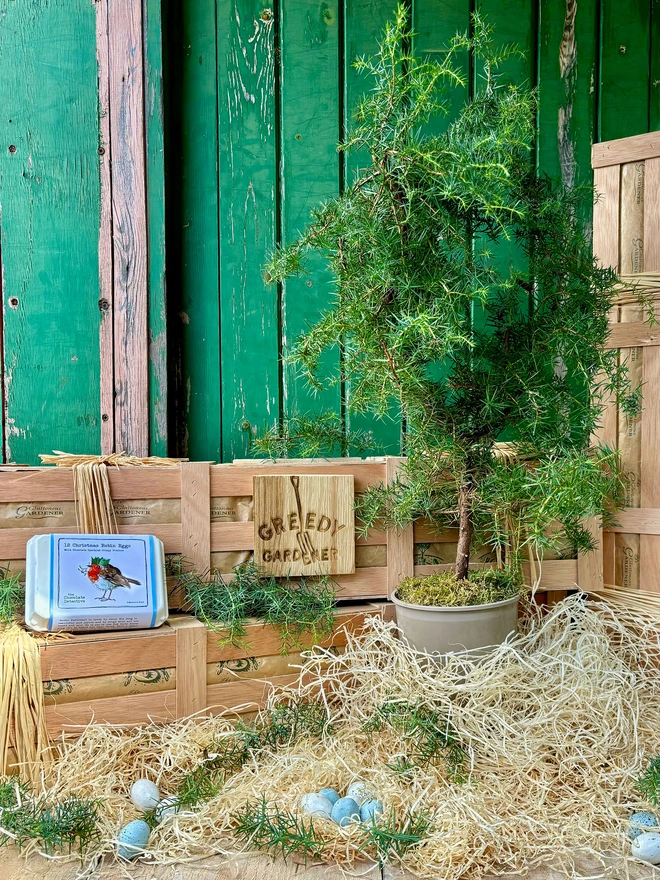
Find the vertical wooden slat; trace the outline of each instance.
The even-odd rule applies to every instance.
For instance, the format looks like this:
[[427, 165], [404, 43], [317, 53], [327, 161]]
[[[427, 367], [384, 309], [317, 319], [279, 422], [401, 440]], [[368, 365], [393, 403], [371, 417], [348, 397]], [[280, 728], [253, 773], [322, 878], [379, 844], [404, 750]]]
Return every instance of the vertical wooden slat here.
[[[644, 161], [621, 164], [620, 217], [620, 256], [619, 267], [622, 273], [634, 273], [642, 271], [644, 267], [643, 242], [644, 234]], [[640, 490], [642, 479], [642, 417], [619, 414], [618, 443], [626, 485], [625, 506], [630, 507], [640, 507]], [[617, 534], [615, 540], [616, 548], [616, 582], [630, 589], [640, 589], [640, 536], [636, 534]], [[642, 347], [630, 347], [620, 349], [620, 360], [626, 367], [632, 387], [636, 387], [642, 383], [644, 352]], [[644, 318], [643, 309], [637, 304], [620, 306], [619, 321], [623, 323], [640, 321]]]
[[167, 327], [165, 273], [165, 213], [163, 52], [163, 23], [161, 11], [162, 0], [143, 0], [145, 116], [148, 243], [148, 326], [149, 366], [149, 411], [150, 417], [149, 454], [163, 456], [167, 454], [167, 407], [168, 399], [167, 366]]
[[[610, 266], [617, 270], [619, 265], [620, 185], [620, 166], [616, 165], [594, 169], [594, 184], [597, 200], [594, 206], [593, 227], [593, 252], [603, 266]], [[610, 395], [603, 399], [603, 409], [600, 426], [594, 433], [592, 442], [613, 448], [617, 446], [618, 424], [618, 409], [614, 396]], [[603, 578], [605, 584], [613, 584], [615, 580], [615, 535], [607, 532], [603, 537]], [[614, 324], [618, 319], [619, 308], [614, 308], [609, 320]]]
[[601, 11], [600, 46], [600, 82], [594, 82], [594, 88], [599, 89], [600, 135], [598, 140], [606, 141], [647, 132], [650, 67], [650, 41], [651, 7], [650, 0], [601, 0], [599, 7]]
[[207, 673], [206, 666], [207, 644], [207, 628], [201, 621], [191, 617], [170, 617], [168, 623], [176, 632], [176, 717], [180, 719], [201, 712], [207, 708]]
[[211, 551], [210, 530], [210, 462], [181, 462], [181, 512], [182, 534], [182, 555], [186, 564], [203, 576], [210, 572], [210, 555]]
[[[660, 508], [660, 347], [650, 346], [644, 349], [643, 374], [643, 405], [641, 459], [641, 490], [640, 507]], [[645, 160], [644, 228], [644, 271], [660, 271], [660, 158]], [[646, 591], [660, 593], [660, 536], [641, 535], [640, 540], [640, 588]]]
[[[284, 244], [294, 240], [310, 222], [312, 210], [339, 194], [339, 107], [338, 76], [340, 15], [337, 0], [280, 0], [281, 117], [280, 122], [280, 174], [281, 234]], [[287, 413], [340, 411], [340, 387], [337, 383], [318, 391], [312, 389], [297, 365], [286, 360], [302, 333], [306, 332], [329, 306], [332, 298], [332, 276], [322, 255], [313, 253], [307, 258], [305, 275], [288, 278], [282, 285], [282, 324], [286, 329], [282, 341], [282, 391]], [[322, 374], [335, 376], [339, 371], [339, 348], [324, 352], [320, 362]], [[341, 449], [323, 449], [323, 454], [332, 455], [341, 454]]]
[[[235, 245], [231, 232], [219, 233], [218, 164], [226, 161], [226, 154], [218, 151], [218, 102], [225, 108], [226, 92], [218, 95], [218, 72], [216, 4], [207, 0], [187, 0], [183, 3], [167, 3], [166, 35], [170, 43], [169, 64], [166, 72], [169, 116], [168, 129], [168, 288], [170, 298], [176, 298], [176, 305], [169, 310], [174, 317], [173, 325], [181, 340], [181, 375], [174, 404], [176, 412], [177, 447], [179, 454], [192, 458], [220, 460], [222, 429], [219, 272], [219, 252], [222, 247], [225, 260]], [[227, 32], [229, 13], [225, 7], [219, 14], [223, 17], [223, 35]], [[225, 203], [232, 198], [227, 184], [224, 190]]]
[[[595, 128], [595, 105], [592, 86], [596, 76], [597, 22], [597, 0], [570, 0], [560, 3], [555, 0], [539, 0], [538, 69], [538, 130], [537, 149], [538, 167], [543, 172], [559, 179], [569, 188], [591, 182], [590, 151]], [[585, 221], [590, 219], [591, 205], [587, 204]]]
[[[355, 123], [354, 115], [360, 99], [371, 86], [367, 77], [352, 66], [359, 57], [368, 57], [374, 54], [386, 23], [392, 18], [396, 10], [398, 0], [344, 0], [343, 69], [344, 94], [342, 103], [344, 132], [351, 133]], [[346, 413], [347, 428], [353, 431], [370, 431], [373, 438], [375, 451], [381, 454], [398, 454], [401, 450], [401, 419], [395, 401], [390, 411], [383, 419], [376, 419], [370, 413]], [[344, 190], [352, 185], [358, 172], [370, 164], [371, 158], [367, 150], [349, 152], [343, 156], [343, 183]], [[346, 397], [350, 402], [351, 390], [351, 381], [348, 377], [345, 384]]]
[[147, 219], [146, 214], [142, 0], [113, 0], [108, 5], [110, 74], [109, 80], [110, 132], [112, 147], [112, 198], [113, 220], [114, 294], [115, 441], [117, 448], [139, 456], [147, 456], [149, 441], [148, 353]]
[[594, 206], [593, 229], [593, 250], [601, 265], [605, 267], [611, 267], [618, 271], [619, 263], [619, 235], [620, 165], [615, 165], [594, 169], [594, 186], [596, 193], [596, 201]]
[[57, 448], [96, 451], [100, 446], [99, 379], [99, 225], [100, 211], [98, 62], [96, 52], [96, 11], [90, 0], [41, 3], [5, 2], [0, 3], [0, 234], [3, 333], [4, 451], [8, 462], [38, 463], [38, 453]]
[[99, 295], [100, 329], [99, 333], [100, 355], [100, 394], [101, 452], [106, 454], [114, 451], [114, 385], [113, 266], [112, 225], [111, 155], [109, 87], [108, 0], [96, 0], [96, 41], [98, 68], [99, 114], [99, 131], [100, 135], [99, 156], [101, 187], [101, 202], [98, 249], [99, 269]]
[[645, 271], [660, 271], [660, 157], [646, 160], [645, 165], [645, 191], [644, 212], [645, 216], [644, 229], [644, 265]]
[[276, 424], [280, 414], [280, 341], [287, 328], [280, 327], [277, 285], [267, 286], [262, 277], [263, 266], [276, 241], [277, 182], [278, 176], [276, 83], [279, 67], [279, 54], [276, 50], [277, 23], [272, 6], [255, 0], [218, 0], [217, 4], [220, 206], [221, 259], [220, 264], [221, 307], [222, 457], [226, 461], [245, 456], [248, 446], [245, 422], [261, 427]]
[[[413, 526], [411, 525], [403, 529], [392, 529], [387, 531], [387, 594], [389, 599], [403, 579], [414, 575], [414, 537]], [[388, 456], [386, 460], [386, 483], [390, 484], [396, 481], [401, 463], [404, 459], [400, 457]]]
[[600, 518], [592, 517], [583, 524], [591, 534], [596, 545], [594, 550], [588, 553], [578, 555], [578, 584], [581, 589], [588, 591], [600, 590], [603, 586], [603, 534], [600, 524]]

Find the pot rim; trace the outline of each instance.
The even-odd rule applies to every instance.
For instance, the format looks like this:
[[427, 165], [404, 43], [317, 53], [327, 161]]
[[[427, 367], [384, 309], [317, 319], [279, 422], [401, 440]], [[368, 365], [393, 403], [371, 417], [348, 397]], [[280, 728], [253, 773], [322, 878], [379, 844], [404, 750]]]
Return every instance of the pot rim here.
[[518, 595], [496, 602], [476, 605], [464, 606], [445, 606], [419, 605], [406, 602], [398, 598], [395, 590], [391, 597], [391, 601], [396, 605], [406, 608], [417, 610], [433, 612], [474, 612], [483, 610], [499, 608], [509, 604], [518, 603], [520, 596]]

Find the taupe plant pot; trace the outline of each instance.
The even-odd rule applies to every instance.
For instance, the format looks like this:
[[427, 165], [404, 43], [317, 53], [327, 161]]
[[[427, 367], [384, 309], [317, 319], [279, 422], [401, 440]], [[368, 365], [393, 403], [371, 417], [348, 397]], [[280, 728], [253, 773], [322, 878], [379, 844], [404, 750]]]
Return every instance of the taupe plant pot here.
[[394, 593], [392, 600], [396, 606], [397, 624], [406, 639], [413, 648], [431, 653], [444, 653], [479, 649], [500, 644], [517, 628], [518, 596], [498, 602], [485, 605], [449, 607], [423, 606], [402, 602]]

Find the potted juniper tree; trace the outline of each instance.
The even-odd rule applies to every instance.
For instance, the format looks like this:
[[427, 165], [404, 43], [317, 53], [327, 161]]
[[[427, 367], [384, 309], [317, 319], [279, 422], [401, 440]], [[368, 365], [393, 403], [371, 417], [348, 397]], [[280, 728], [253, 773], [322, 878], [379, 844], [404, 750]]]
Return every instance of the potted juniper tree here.
[[[358, 500], [358, 516], [366, 528], [378, 523], [397, 529], [421, 517], [458, 532], [455, 566], [431, 579], [403, 582], [396, 596], [398, 622], [411, 642], [433, 651], [498, 643], [515, 627], [523, 557], [532, 549], [536, 558], [563, 541], [580, 553], [592, 549], [593, 535], [583, 522], [593, 516], [611, 517], [623, 491], [616, 452], [589, 445], [607, 395], [616, 395], [630, 414], [640, 406], [639, 389], [629, 389], [625, 369], [606, 348], [608, 312], [615, 298], [615, 274], [596, 265], [582, 218], [589, 213], [593, 190], [568, 189], [536, 172], [532, 159], [536, 95], [530, 90], [501, 84], [498, 71], [507, 54], [495, 45], [490, 28], [475, 15], [471, 36], [456, 36], [439, 62], [413, 57], [406, 14], [402, 7], [385, 30], [376, 56], [356, 63], [371, 79], [371, 88], [358, 106], [354, 127], [340, 149], [371, 157], [346, 193], [318, 208], [303, 235], [274, 252], [265, 276], [274, 283], [304, 272], [306, 254], [317, 250], [327, 259], [336, 280], [333, 300], [321, 319], [298, 340], [293, 356], [315, 386], [344, 380], [349, 388], [347, 410], [382, 417], [394, 407], [405, 424], [405, 463], [396, 484], [372, 488]], [[302, 417], [267, 430], [256, 443], [260, 451], [306, 455], [318, 448], [324, 423], [334, 441], [338, 425], [330, 416], [320, 423]], [[456, 58], [467, 51], [478, 74], [473, 95], [441, 135], [425, 134], [428, 119], [449, 107], [448, 90], [466, 85]], [[476, 542], [491, 544], [501, 565], [485, 573], [470, 563]], [[325, 376], [323, 351], [341, 344], [343, 375]]]

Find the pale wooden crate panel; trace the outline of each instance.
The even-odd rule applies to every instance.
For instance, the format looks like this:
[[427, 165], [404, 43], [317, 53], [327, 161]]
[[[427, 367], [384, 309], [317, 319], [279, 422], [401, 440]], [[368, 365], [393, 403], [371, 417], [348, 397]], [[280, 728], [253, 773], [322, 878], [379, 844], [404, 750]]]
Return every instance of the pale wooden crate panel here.
[[[295, 684], [302, 659], [299, 651], [315, 646], [340, 650], [347, 644], [348, 633], [358, 633], [372, 616], [385, 617], [386, 603], [369, 603], [336, 611], [334, 630], [330, 636], [316, 643], [309, 634], [303, 636], [289, 655], [283, 655], [281, 634], [276, 627], [253, 621], [247, 623], [245, 636], [240, 646], [224, 644], [220, 633], [211, 631], [199, 621], [187, 615], [174, 615], [158, 630], [89, 634], [79, 634], [64, 640], [39, 639], [48, 726], [52, 734], [80, 732], [80, 727], [92, 722], [126, 726], [153, 722], [160, 723], [197, 714], [213, 714], [223, 710], [254, 711], [263, 705], [271, 686]], [[227, 667], [236, 670], [233, 674], [224, 672]]]
[[[641, 417], [632, 419], [619, 412], [612, 402], [608, 407], [597, 439], [620, 448], [627, 479], [627, 509], [619, 515], [617, 526], [603, 534], [603, 574], [605, 583], [660, 593], [660, 532], [656, 525], [660, 504], [659, 444], [660, 440], [660, 333], [644, 321], [644, 311], [629, 297], [625, 297], [610, 320], [610, 347], [619, 349], [621, 362], [628, 365], [633, 382], [642, 383], [644, 396]], [[594, 145], [592, 153], [595, 186], [600, 196], [594, 208], [594, 252], [603, 266], [611, 266], [626, 276], [638, 275], [641, 285], [649, 273], [660, 271], [660, 242], [658, 212], [660, 197], [660, 133], [654, 133]]]

